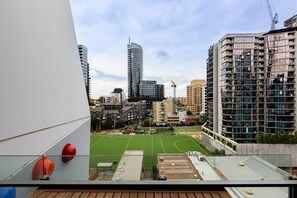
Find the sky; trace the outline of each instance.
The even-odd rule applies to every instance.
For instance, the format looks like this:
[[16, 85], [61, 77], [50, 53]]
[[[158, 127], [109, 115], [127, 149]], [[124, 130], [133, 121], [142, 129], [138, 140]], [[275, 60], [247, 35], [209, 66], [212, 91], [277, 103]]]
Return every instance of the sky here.
[[[266, 0], [70, 0], [78, 44], [84, 44], [88, 49], [88, 61], [90, 65], [91, 87], [91, 98], [97, 98], [110, 95], [114, 88], [122, 88], [127, 94], [127, 46], [129, 38], [134, 42], [142, 46], [143, 50], [143, 74], [144, 80], [156, 80], [165, 86], [165, 97], [172, 96], [171, 80], [177, 84], [176, 92], [178, 97], [186, 97], [186, 87], [194, 79], [206, 79], [206, 63], [208, 48], [215, 43], [227, 33], [260, 33], [270, 30], [271, 20]], [[297, 0], [270, 0], [272, 14], [278, 13], [279, 22], [276, 27], [283, 28], [283, 21], [297, 13]]]

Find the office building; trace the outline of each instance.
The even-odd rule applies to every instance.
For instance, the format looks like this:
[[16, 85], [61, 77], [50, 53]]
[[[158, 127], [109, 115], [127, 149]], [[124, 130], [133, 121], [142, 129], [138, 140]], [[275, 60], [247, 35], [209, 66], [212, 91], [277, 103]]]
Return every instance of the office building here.
[[140, 98], [149, 99], [163, 99], [164, 97], [164, 85], [160, 84], [157, 84], [157, 82], [153, 80], [142, 80], [140, 83], [139, 88], [140, 94]]
[[140, 97], [145, 98], [156, 98], [157, 96], [157, 86], [156, 81], [150, 80], [143, 80], [140, 82], [139, 89]]
[[251, 141], [256, 141], [257, 134], [265, 132], [270, 134], [278, 132], [282, 133], [296, 131], [296, 100], [295, 95], [296, 81], [295, 77], [296, 43], [296, 27], [275, 30], [262, 34], [227, 34], [216, 44], [209, 49], [209, 54], [207, 62], [207, 87], [208, 109], [208, 128], [238, 142]]
[[140, 96], [140, 92], [139, 87], [140, 83], [143, 79], [143, 52], [142, 47], [138, 44], [134, 43], [130, 43], [130, 39], [129, 42], [127, 46], [128, 50], [128, 99], [138, 99]]
[[192, 80], [190, 85], [187, 86], [187, 103], [186, 108], [187, 110], [192, 112], [195, 115], [197, 115], [201, 113], [202, 109], [202, 95], [203, 87], [205, 83], [205, 80]]
[[87, 92], [88, 99], [90, 99], [90, 80], [89, 71], [88, 54], [88, 49], [83, 45], [78, 45], [79, 54], [81, 63], [81, 67], [83, 72], [84, 81], [86, 89], [86, 94]]

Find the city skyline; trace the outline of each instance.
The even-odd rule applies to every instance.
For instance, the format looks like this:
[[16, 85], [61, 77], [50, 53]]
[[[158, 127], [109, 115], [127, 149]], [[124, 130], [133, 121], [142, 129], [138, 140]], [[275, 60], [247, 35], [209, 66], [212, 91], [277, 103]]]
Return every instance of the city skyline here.
[[[126, 46], [129, 37], [144, 48], [144, 79], [154, 79], [165, 86], [165, 97], [171, 96], [173, 92], [169, 81], [174, 80], [177, 85], [177, 96], [186, 96], [186, 87], [192, 79], [206, 79], [206, 59], [209, 46], [227, 33], [240, 32], [265, 32], [269, 30], [271, 22], [266, 2], [257, 0], [247, 1], [234, 1], [230, 0], [220, 1], [215, 4], [208, 1], [187, 1], [183, 2], [177, 1], [130, 1], [126, 2], [106, 1], [90, 1], [84, 2], [71, 0], [71, 3], [78, 44], [84, 44], [89, 50], [90, 74], [92, 79], [91, 90], [91, 98], [97, 98], [101, 95], [108, 95], [116, 87], [122, 87], [127, 94], [127, 58]], [[277, 12], [279, 16], [279, 22], [276, 27], [282, 29], [284, 20], [292, 16], [295, 11], [293, 0], [272, 1], [272, 10]]]

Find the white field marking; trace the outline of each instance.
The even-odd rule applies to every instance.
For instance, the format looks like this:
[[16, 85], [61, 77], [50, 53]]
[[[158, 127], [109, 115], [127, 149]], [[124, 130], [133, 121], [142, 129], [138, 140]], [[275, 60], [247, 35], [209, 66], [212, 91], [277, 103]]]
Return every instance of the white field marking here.
[[178, 148], [177, 144], [176, 143], [182, 141], [186, 141], [188, 139], [181, 139], [183, 140], [179, 140], [175, 142], [174, 146], [175, 146], [176, 149], [183, 153], [184, 152], [186, 152]]
[[101, 140], [104, 136], [102, 136], [102, 137], [90, 146], [90, 148], [91, 148]]
[[125, 148], [124, 152], [125, 152], [132, 138], [132, 136], [130, 136], [130, 138]]
[[159, 138], [160, 139], [163, 150], [163, 153], [165, 153], [165, 149], [160, 135]]
[[204, 150], [204, 148], [203, 148], [198, 144], [196, 143], [198, 142], [196, 142], [191, 138], [188, 136], [187, 136], [190, 140], [196, 144], [202, 151], [206, 153]]

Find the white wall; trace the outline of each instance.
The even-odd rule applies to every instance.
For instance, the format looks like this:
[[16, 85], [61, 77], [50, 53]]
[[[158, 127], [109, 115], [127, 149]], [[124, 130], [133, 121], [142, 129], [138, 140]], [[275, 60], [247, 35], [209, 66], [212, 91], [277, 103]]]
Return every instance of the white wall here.
[[[90, 117], [87, 98], [79, 56], [69, 0], [28, 0], [24, 1], [14, 0], [0, 0], [0, 26], [1, 24], [0, 39], [1, 46], [0, 51], [0, 89], [1, 93], [0, 102], [0, 162], [1, 166], [0, 179], [27, 180], [32, 179], [32, 166], [36, 155], [58, 155], [54, 157], [55, 169], [51, 179], [84, 180], [88, 178], [90, 134]], [[72, 143], [77, 147], [77, 156], [74, 160], [67, 164], [62, 163], [60, 157], [63, 148], [66, 143]], [[79, 155], [88, 156], [80, 159]]]
[[1, 70], [0, 75], [0, 88], [1, 92], [0, 103], [0, 141], [60, 124], [89, 116], [87, 105], [87, 99], [83, 82], [83, 77], [78, 53], [77, 44], [69, 2], [66, 0], [28, 0], [24, 1], [14, 0], [1, 0], [0, 3], [1, 10], [0, 15], [0, 22], [1, 26], [0, 39], [1, 46], [0, 51], [0, 66]]

